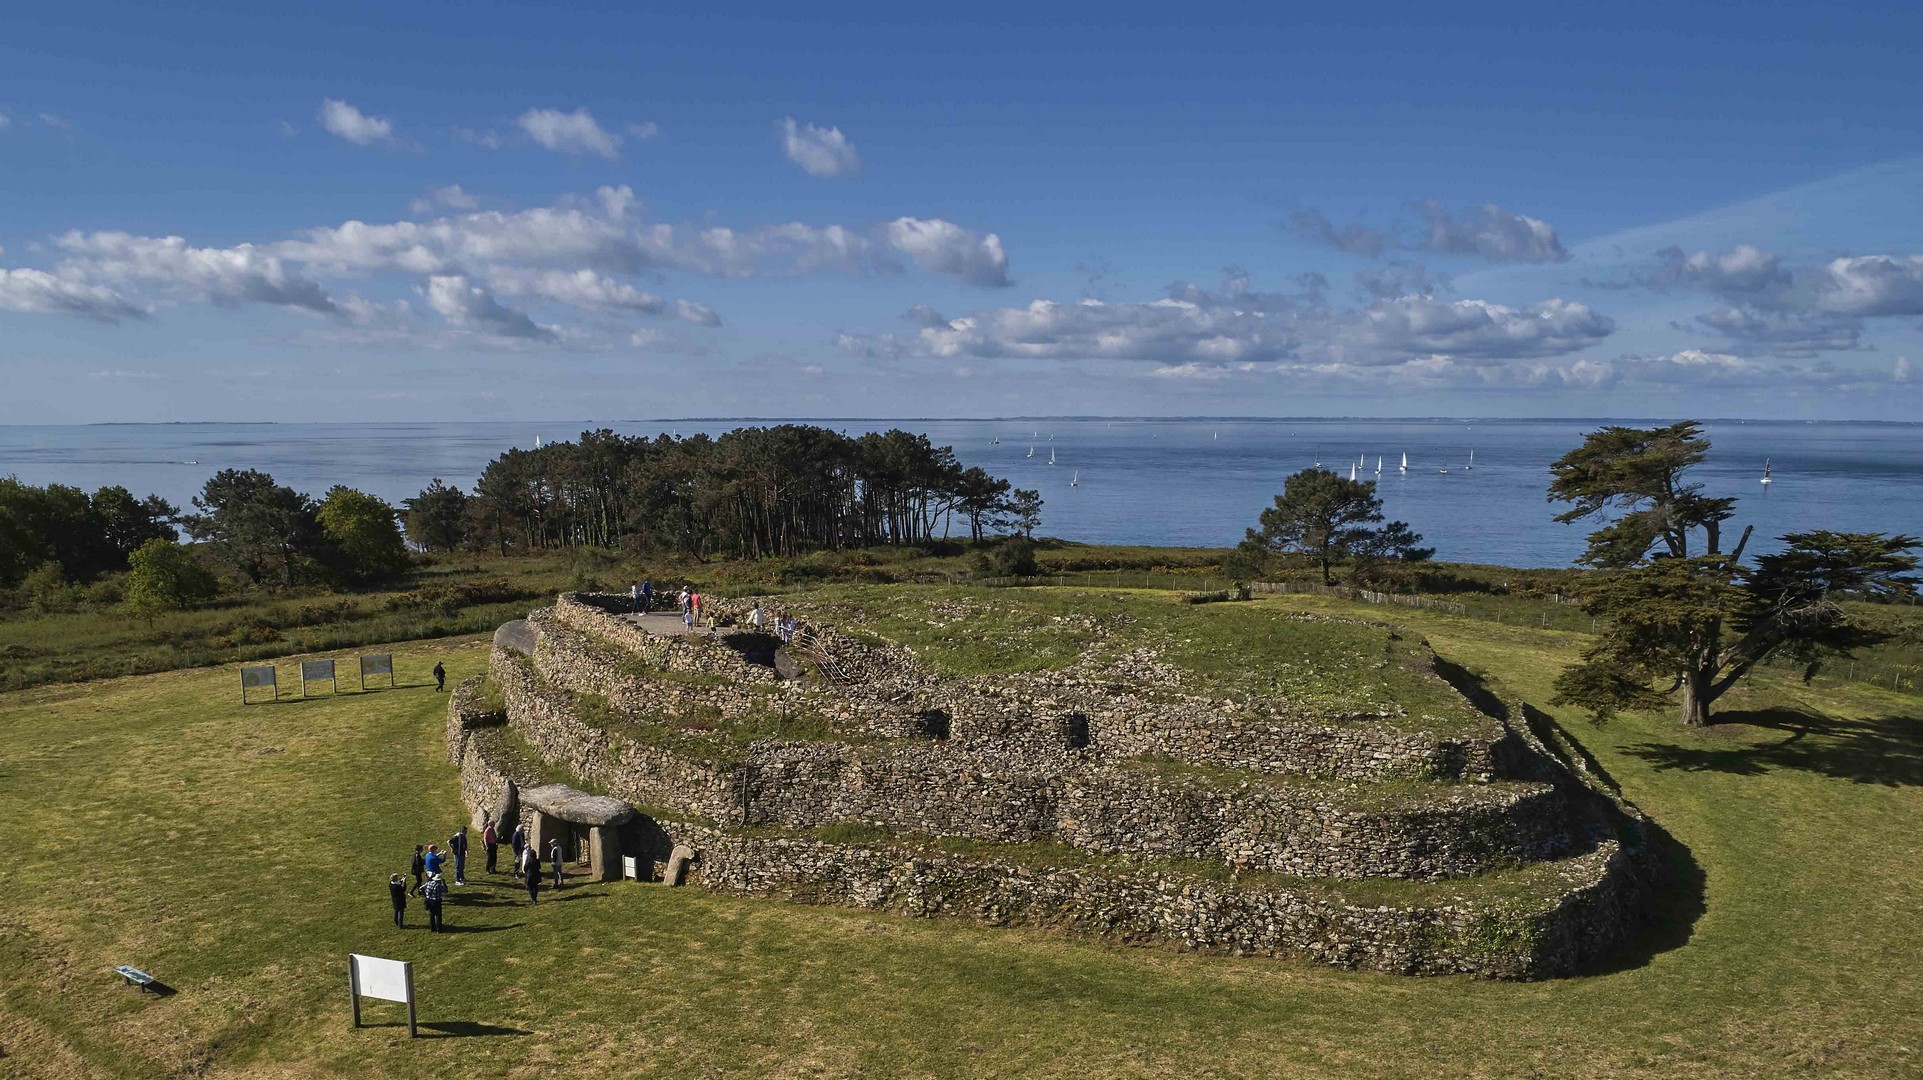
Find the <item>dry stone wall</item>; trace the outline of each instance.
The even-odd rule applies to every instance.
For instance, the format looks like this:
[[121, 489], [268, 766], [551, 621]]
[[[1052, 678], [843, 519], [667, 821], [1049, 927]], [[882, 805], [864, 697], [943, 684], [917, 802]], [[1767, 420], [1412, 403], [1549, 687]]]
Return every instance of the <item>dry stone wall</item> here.
[[[1562, 971], [1614, 947], [1642, 883], [1610, 831], [1572, 808], [1587, 796], [1538, 745], [1495, 720], [1430, 733], [1400, 716], [1307, 717], [1257, 703], [1201, 700], [1154, 676], [1152, 656], [1128, 659], [1151, 675], [1133, 684], [1093, 667], [1001, 678], [934, 679], [902, 652], [815, 626], [816, 640], [846, 643], [852, 658], [836, 682], [783, 680], [744, 634], [667, 639], [616, 613], [620, 600], [564, 595], [552, 610], [530, 615], [530, 656], [496, 648], [490, 671], [505, 711], [489, 715], [477, 686], [462, 684], [449, 704], [448, 748], [471, 806], [497, 802], [504, 787], [565, 778], [628, 802], [643, 812], [622, 829], [622, 849], [663, 861], [678, 844], [700, 852], [692, 880], [709, 888], [921, 914], [958, 914], [997, 923], [1060, 927], [1237, 954], [1307, 955], [1349, 967], [1526, 978]], [[1441, 882], [1517, 863], [1551, 865], [1561, 886], [1521, 903], [1467, 890], [1443, 901], [1367, 907], [1344, 903], [1309, 879], [1414, 878]], [[745, 741], [729, 727], [776, 713], [810, 716], [841, 736]], [[829, 843], [847, 831], [990, 842], [989, 855], [932, 854], [923, 843]], [[996, 858], [992, 844], [1067, 845], [1087, 853], [1051, 870]], [[562, 776], [542, 777], [505, 744], [509, 731]], [[1208, 864], [1231, 868], [1229, 881], [1165, 868]], [[710, 605], [724, 625], [740, 615], [725, 603]]]

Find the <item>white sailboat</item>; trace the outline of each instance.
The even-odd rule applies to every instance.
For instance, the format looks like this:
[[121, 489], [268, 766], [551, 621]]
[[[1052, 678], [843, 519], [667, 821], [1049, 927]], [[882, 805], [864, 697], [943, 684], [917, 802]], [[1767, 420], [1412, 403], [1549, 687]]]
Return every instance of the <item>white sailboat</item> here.
[[1375, 473], [1379, 478], [1382, 474], [1383, 470], [1383, 459], [1381, 455], [1379, 455], [1377, 464], [1375, 469]]
[[1465, 471], [1473, 470], [1474, 466], [1474, 452], [1473, 449], [1469, 452], [1469, 459], [1467, 464], [1465, 467]]
[[1051, 448], [1048, 464], [1052, 466], [1056, 464], [1056, 459], [1054, 450]]
[[1766, 458], [1765, 468], [1761, 478], [1760, 483], [1766, 487], [1772, 483], [1770, 460]]
[[1402, 453], [1401, 463], [1398, 470], [1405, 475], [1408, 470], [1408, 464], [1406, 451]]
[[1358, 478], [1357, 471], [1357, 467], [1355, 463], [1351, 463], [1350, 468], [1350, 476], [1349, 478], [1351, 482], [1356, 482]]
[[1026, 456], [1032, 459], [1035, 454], [1035, 447], [1031, 445]]
[[542, 440], [541, 436], [537, 435], [534, 440], [534, 449], [540, 449], [542, 446]]
[[992, 440], [992, 445], [999, 445], [999, 436], [995, 436]]
[[1071, 487], [1079, 487], [1079, 473], [1077, 469], [1072, 475], [1071, 480]]

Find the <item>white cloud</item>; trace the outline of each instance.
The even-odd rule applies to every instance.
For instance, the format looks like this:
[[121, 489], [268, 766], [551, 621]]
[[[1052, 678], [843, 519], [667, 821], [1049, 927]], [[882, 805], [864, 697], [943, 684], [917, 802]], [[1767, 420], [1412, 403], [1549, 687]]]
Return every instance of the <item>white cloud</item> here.
[[452, 324], [493, 336], [516, 339], [551, 341], [559, 336], [553, 328], [537, 325], [524, 313], [505, 307], [486, 291], [460, 275], [437, 275], [429, 278], [425, 290], [426, 300], [431, 308]]
[[324, 100], [318, 114], [322, 126], [330, 133], [346, 141], [362, 146], [393, 140], [393, 128], [389, 119], [366, 115], [354, 106], [342, 100], [329, 98]]
[[675, 313], [678, 318], [695, 325], [707, 327], [719, 326], [722, 320], [714, 309], [706, 305], [684, 299], [676, 299], [675, 304]]
[[5, 130], [10, 127], [12, 122], [10, 117], [4, 112], [0, 112], [0, 130]]
[[589, 310], [658, 314], [666, 307], [661, 298], [590, 269], [533, 271], [503, 268], [492, 272], [489, 281], [495, 290], [504, 295], [536, 298]]
[[434, 188], [427, 195], [410, 202], [410, 209], [417, 214], [425, 214], [438, 207], [459, 210], [471, 210], [478, 209], [480, 200], [457, 184]]
[[1766, 350], [1779, 356], [1806, 357], [1827, 351], [1855, 350], [1862, 347], [1862, 324], [1859, 319], [1822, 313], [1761, 310], [1748, 306], [1729, 306], [1698, 315], [1695, 322], [1717, 331], [1733, 342]]
[[[925, 356], [1152, 362], [1163, 378], [1219, 378], [1257, 363], [1334, 364], [1346, 367], [1389, 366], [1431, 356], [1444, 356], [1458, 363], [1501, 363], [1564, 355], [1596, 343], [1614, 331], [1613, 321], [1583, 304], [1557, 298], [1519, 309], [1480, 300], [1446, 302], [1422, 295], [1379, 300], [1357, 309], [1334, 308], [1325, 302], [1320, 281], [1304, 281], [1296, 293], [1264, 293], [1250, 289], [1246, 277], [1234, 271], [1220, 292], [1177, 282], [1167, 299], [1132, 303], [1034, 301], [1024, 307], [996, 308], [949, 319], [926, 307], [913, 308], [906, 317], [921, 326], [913, 350]], [[893, 336], [844, 335], [836, 341], [843, 349], [865, 354], [892, 349]]]
[[855, 147], [838, 128], [799, 123], [791, 117], [779, 121], [784, 153], [789, 160], [811, 176], [818, 178], [832, 178], [851, 175], [859, 171], [860, 163]]
[[540, 146], [556, 152], [573, 155], [590, 154], [611, 160], [618, 157], [622, 139], [602, 128], [584, 106], [569, 114], [556, 109], [530, 109], [519, 118], [519, 126]]
[[898, 360], [906, 351], [904, 345], [892, 334], [868, 335], [857, 335], [842, 333], [833, 340], [837, 347], [853, 355], [869, 359]]
[[983, 236], [946, 221], [902, 217], [884, 225], [883, 235], [890, 247], [906, 256], [922, 271], [956, 277], [971, 284], [993, 287], [1009, 286], [1008, 261], [998, 236], [992, 233]]
[[652, 121], [644, 121], [642, 122], [631, 122], [625, 126], [625, 131], [629, 136], [642, 141], [650, 140], [660, 135], [660, 129], [658, 124]]
[[1358, 222], [1339, 227], [1318, 210], [1300, 210], [1289, 215], [1288, 228], [1303, 239], [1357, 255], [1375, 257], [1396, 249], [1481, 257], [1492, 261], [1534, 263], [1565, 261], [1570, 257], [1550, 223], [1490, 204], [1452, 213], [1439, 202], [1431, 200], [1410, 205], [1422, 219], [1419, 223], [1403, 217], [1386, 229], [1377, 229]]
[[1452, 214], [1437, 201], [1431, 200], [1416, 205], [1426, 224], [1425, 234], [1417, 246], [1424, 250], [1445, 254], [1476, 255], [1490, 260], [1535, 263], [1565, 261], [1569, 257], [1552, 226], [1545, 221], [1509, 211], [1491, 204]]
[[65, 268], [83, 277], [146, 284], [156, 289], [223, 306], [256, 303], [295, 308], [323, 314], [336, 314], [337, 306], [317, 280], [288, 268], [276, 254], [248, 243], [229, 248], [193, 248], [182, 237], [142, 237], [121, 232], [69, 233], [59, 238], [58, 244], [70, 257]]
[[1248, 374], [1257, 370], [1257, 365], [1247, 362], [1236, 365], [1211, 365], [1188, 362], [1183, 364], [1158, 367], [1152, 370], [1151, 375], [1158, 378], [1195, 381], [1218, 381], [1236, 374]]
[[144, 317], [147, 313], [110, 288], [31, 268], [0, 269], [0, 310], [19, 312], [63, 314], [109, 323]]
[[1817, 285], [1818, 302], [1824, 310], [1855, 316], [1913, 316], [1923, 314], [1923, 256], [1870, 255], [1835, 259], [1820, 270]]

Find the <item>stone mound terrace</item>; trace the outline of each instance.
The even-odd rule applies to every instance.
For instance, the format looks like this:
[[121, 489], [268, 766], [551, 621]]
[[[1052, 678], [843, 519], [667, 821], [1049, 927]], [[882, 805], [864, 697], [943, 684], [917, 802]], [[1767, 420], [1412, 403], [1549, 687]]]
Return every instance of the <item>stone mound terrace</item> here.
[[[513, 817], [591, 857], [601, 877], [619, 877], [624, 854], [645, 878], [683, 869], [673, 852], [693, 853], [685, 880], [713, 890], [1085, 932], [1197, 950], [1300, 957], [1383, 971], [1533, 978], [1579, 970], [1616, 950], [1644, 896], [1639, 819], [1563, 767], [1532, 735], [1471, 707], [1425, 644], [1372, 622], [1303, 615], [1266, 603], [1185, 604], [1172, 597], [1070, 589], [991, 590], [850, 586], [758, 599], [767, 615], [792, 614], [800, 628], [792, 642], [750, 626], [752, 598], [717, 602], [714, 629], [688, 633], [676, 615], [629, 615], [626, 597], [568, 594], [498, 634], [488, 677], [461, 685], [452, 702], [447, 744], [471, 808]], [[518, 800], [516, 791], [556, 784], [619, 800], [637, 813], [593, 832]]]

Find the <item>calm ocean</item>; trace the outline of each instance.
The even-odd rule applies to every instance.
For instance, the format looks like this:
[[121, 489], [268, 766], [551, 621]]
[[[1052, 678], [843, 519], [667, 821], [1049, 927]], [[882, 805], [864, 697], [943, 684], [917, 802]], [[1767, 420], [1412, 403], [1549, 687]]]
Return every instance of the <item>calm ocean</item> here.
[[[954, 447], [962, 460], [1044, 494], [1044, 533], [1082, 541], [1174, 545], [1229, 545], [1238, 540], [1292, 472], [1316, 463], [1345, 474], [1352, 463], [1365, 463], [1358, 476], [1374, 478], [1377, 459], [1384, 461], [1380, 489], [1389, 516], [1407, 521], [1449, 560], [1528, 566], [1566, 565], [1579, 552], [1585, 527], [1556, 525], [1544, 496], [1549, 462], [1576, 445], [1599, 421], [1060, 419], [972, 421], [821, 421], [850, 433], [900, 426]], [[572, 438], [583, 429], [605, 427], [630, 435], [720, 433], [750, 421], [0, 426], [0, 472], [33, 484], [124, 485], [138, 494], [156, 493], [184, 507], [213, 471], [255, 467], [315, 496], [339, 482], [395, 501], [412, 496], [434, 476], [468, 487], [491, 457], [510, 447]], [[1755, 524], [1759, 539], [1810, 528], [1923, 534], [1923, 424], [1724, 421], [1706, 425], [1715, 449], [1698, 478], [1711, 493], [1741, 496], [1736, 525]], [[1766, 459], [1776, 481], [1766, 489], [1759, 482]]]

